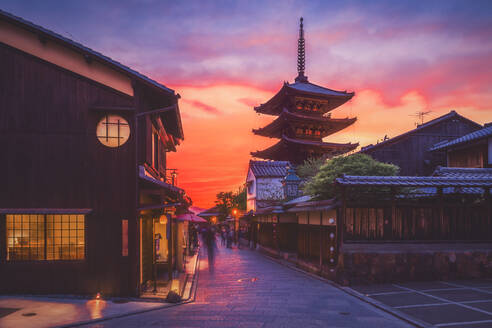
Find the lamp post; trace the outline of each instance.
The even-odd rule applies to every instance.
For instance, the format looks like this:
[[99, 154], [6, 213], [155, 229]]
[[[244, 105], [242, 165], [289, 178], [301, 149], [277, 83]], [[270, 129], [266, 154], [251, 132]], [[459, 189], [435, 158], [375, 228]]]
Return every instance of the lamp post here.
[[239, 249], [239, 245], [238, 230], [239, 226], [238, 217], [237, 218], [238, 210], [233, 208], [232, 213], [234, 217], [235, 236], [235, 241]]

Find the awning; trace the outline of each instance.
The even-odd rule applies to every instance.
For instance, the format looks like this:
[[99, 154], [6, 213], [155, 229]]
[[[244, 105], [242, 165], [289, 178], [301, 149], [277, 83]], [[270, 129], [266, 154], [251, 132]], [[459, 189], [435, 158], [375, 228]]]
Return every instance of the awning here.
[[206, 220], [193, 214], [194, 213], [184, 213], [186, 214], [181, 214], [177, 216], [176, 215], [176, 220], [181, 221], [185, 221], [197, 223], [203, 223], [207, 222]]

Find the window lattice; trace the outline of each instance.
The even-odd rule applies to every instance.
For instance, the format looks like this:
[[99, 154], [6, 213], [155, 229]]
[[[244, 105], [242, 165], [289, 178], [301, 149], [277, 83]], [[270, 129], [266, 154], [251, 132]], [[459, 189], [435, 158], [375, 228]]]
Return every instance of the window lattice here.
[[49, 215], [24, 214], [20, 215], [7, 215], [7, 261], [56, 260], [81, 260], [85, 258], [85, 219], [84, 215]]

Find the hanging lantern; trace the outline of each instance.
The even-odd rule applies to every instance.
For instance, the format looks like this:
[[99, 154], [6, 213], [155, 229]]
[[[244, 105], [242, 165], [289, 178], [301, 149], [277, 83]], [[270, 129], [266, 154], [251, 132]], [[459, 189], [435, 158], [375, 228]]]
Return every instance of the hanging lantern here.
[[168, 219], [166, 214], [162, 214], [159, 219], [159, 223], [164, 225], [168, 223]]

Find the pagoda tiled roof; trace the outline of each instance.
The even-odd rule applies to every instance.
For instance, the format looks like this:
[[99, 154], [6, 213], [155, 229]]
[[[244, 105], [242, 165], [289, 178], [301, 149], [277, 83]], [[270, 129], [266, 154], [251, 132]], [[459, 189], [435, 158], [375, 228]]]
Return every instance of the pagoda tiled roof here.
[[334, 156], [346, 153], [358, 147], [358, 143], [353, 144], [351, 143], [342, 144], [338, 143], [331, 143], [319, 141], [315, 141], [298, 139], [290, 138], [284, 135], [283, 135], [279, 142], [268, 148], [261, 151], [253, 152], [250, 154], [255, 157], [268, 159], [275, 158], [275, 157], [279, 160], [285, 160], [289, 159], [293, 155], [286, 150], [286, 146], [301, 146], [308, 149], [311, 148], [322, 150], [323, 152], [328, 154]]
[[287, 83], [286, 86], [291, 89], [293, 89], [297, 91], [304, 92], [326, 96], [347, 97], [351, 98], [354, 96], [354, 92], [338, 91], [327, 88], [308, 82], [297, 82], [290, 84]]
[[264, 136], [278, 138], [282, 137], [282, 128], [287, 121], [300, 121], [304, 124], [315, 124], [326, 129], [326, 132], [319, 137], [325, 137], [341, 130], [356, 122], [357, 118], [333, 118], [325, 116], [316, 116], [304, 115], [297, 113], [291, 112], [284, 108], [280, 116], [269, 124], [262, 128], [257, 129], [253, 129], [253, 133]]
[[443, 122], [447, 120], [459, 118], [460, 119], [465, 120], [475, 125], [480, 129], [481, 125], [462, 116], [452, 109], [450, 112], [437, 118], [423, 124], [419, 125], [414, 129], [406, 132], [402, 134], [379, 143], [374, 145], [370, 145], [363, 147], [359, 152], [364, 153], [369, 152], [393, 143], [401, 139], [412, 135], [417, 134], [427, 128]]
[[319, 147], [334, 148], [344, 148], [348, 147], [349, 148], [354, 147], [350, 150], [355, 149], [358, 145], [358, 143], [353, 144], [351, 143], [347, 143], [343, 144], [339, 143], [332, 143], [320, 141], [316, 141], [299, 139], [290, 138], [284, 135], [282, 137], [283, 141], [284, 140], [291, 143], [306, 145]]
[[257, 112], [270, 115], [278, 115], [282, 112], [283, 108], [282, 102], [287, 96], [295, 94], [300, 96], [313, 97], [323, 99], [330, 99], [330, 101], [326, 108], [325, 112], [330, 111], [342, 105], [353, 97], [355, 93], [353, 92], [338, 91], [326, 88], [307, 82], [297, 82], [290, 84], [286, 82], [280, 90], [269, 100], [265, 103], [259, 106], [254, 108]]
[[433, 146], [430, 150], [433, 151], [439, 150], [443, 150], [454, 147], [459, 146], [482, 139], [487, 138], [492, 136], [492, 126], [489, 126], [470, 133], [463, 136], [450, 141], [441, 142]]
[[292, 165], [287, 161], [260, 161], [250, 160], [249, 166], [256, 178], [257, 177], [285, 177], [287, 173], [287, 166]]

